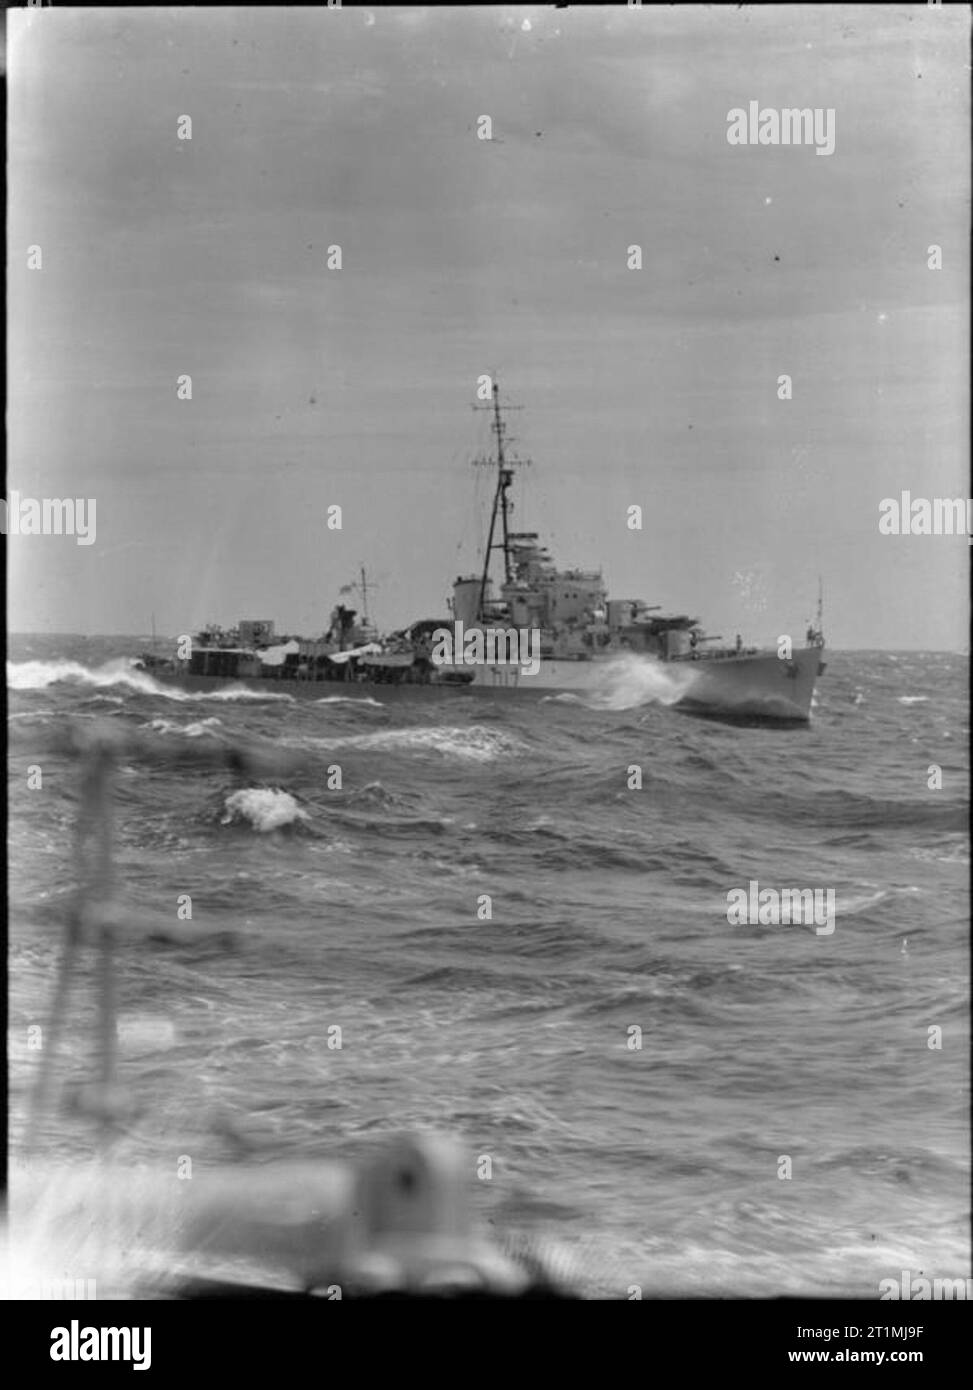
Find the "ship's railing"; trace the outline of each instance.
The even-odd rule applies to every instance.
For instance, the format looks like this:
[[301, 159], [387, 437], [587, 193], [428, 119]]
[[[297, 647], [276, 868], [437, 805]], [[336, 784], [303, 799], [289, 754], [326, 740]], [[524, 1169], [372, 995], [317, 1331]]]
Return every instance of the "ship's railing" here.
[[[466, 1193], [468, 1158], [453, 1140], [418, 1133], [388, 1142], [365, 1164], [291, 1162], [230, 1165], [191, 1184], [202, 1191], [193, 1208], [186, 1243], [162, 1283], [178, 1297], [232, 1296], [241, 1283], [220, 1277], [200, 1278], [225, 1252], [249, 1254], [257, 1265], [272, 1247], [277, 1265], [290, 1271], [293, 1292], [331, 1296], [335, 1287], [353, 1295], [464, 1293], [503, 1297], [562, 1293], [534, 1247], [506, 1253], [478, 1234]], [[139, 938], [154, 930], [145, 912], [127, 913], [118, 900], [113, 860], [114, 786], [116, 768], [135, 759], [226, 771], [243, 779], [281, 781], [304, 764], [295, 752], [238, 741], [164, 743], [104, 720], [71, 726], [58, 742], [60, 751], [78, 758], [80, 791], [74, 849], [77, 890], [67, 918], [44, 1048], [32, 1101], [26, 1148], [37, 1152], [40, 1121], [48, 1107], [69, 999], [85, 947], [96, 951], [99, 1001], [95, 1077], [75, 1109], [98, 1123], [105, 1165], [119, 1125], [126, 1119], [129, 1100], [118, 1082], [116, 954], [137, 921]], [[141, 1211], [138, 1222], [152, 1222], [152, 1212]]]

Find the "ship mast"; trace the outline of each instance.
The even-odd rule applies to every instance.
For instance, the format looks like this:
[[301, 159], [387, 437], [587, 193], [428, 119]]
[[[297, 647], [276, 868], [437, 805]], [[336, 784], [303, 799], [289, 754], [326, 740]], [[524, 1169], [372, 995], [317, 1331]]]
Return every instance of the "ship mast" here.
[[366, 626], [370, 626], [370, 620], [368, 610], [368, 587], [365, 567], [363, 563], [360, 566], [360, 583], [359, 587], [362, 599], [363, 615], [363, 621]]
[[380, 586], [373, 583], [369, 584], [364, 563], [360, 561], [359, 570], [359, 580], [342, 586], [339, 590], [339, 597], [348, 594], [357, 594], [360, 598], [362, 609], [362, 625], [366, 628], [371, 628], [371, 621], [368, 608], [368, 594]]
[[823, 585], [821, 576], [819, 574], [818, 587], [818, 595], [816, 617], [816, 624], [811, 624], [808, 629], [807, 638], [809, 646], [824, 646], [823, 619]]
[[[474, 406], [473, 409], [490, 409], [493, 413], [491, 429], [496, 438], [496, 458], [483, 458], [474, 460], [475, 465], [497, 467], [497, 483], [493, 501], [478, 602], [478, 615], [481, 622], [484, 616], [485, 596], [493, 550], [502, 549], [504, 556], [504, 569], [505, 583], [513, 579], [508, 518], [513, 508], [507, 494], [514, 477], [514, 467], [529, 464], [530, 459], [508, 458], [505, 452], [506, 425], [501, 412], [499, 384], [494, 380], [492, 391], [492, 403], [487, 406]], [[501, 520], [502, 540], [494, 542], [498, 514]], [[506, 406], [504, 410], [521, 409], [521, 406]]]

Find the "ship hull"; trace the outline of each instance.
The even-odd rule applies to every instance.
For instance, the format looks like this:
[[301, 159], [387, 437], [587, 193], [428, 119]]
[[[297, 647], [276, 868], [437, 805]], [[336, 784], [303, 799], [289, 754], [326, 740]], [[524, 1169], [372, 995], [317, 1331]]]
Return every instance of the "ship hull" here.
[[[155, 672], [152, 677], [160, 684], [199, 694], [243, 689], [272, 699], [276, 694], [326, 702], [336, 698], [369, 698], [383, 701], [476, 698], [540, 698], [564, 693], [605, 708], [624, 708], [640, 701], [634, 697], [627, 706], [605, 696], [606, 686], [619, 660], [618, 653], [597, 660], [581, 661], [542, 660], [535, 675], [526, 675], [516, 666], [480, 666], [473, 669], [473, 680], [464, 684], [404, 683], [367, 679], [309, 681], [294, 679], [229, 679], [216, 676]], [[805, 724], [809, 720], [815, 681], [824, 668], [824, 648], [814, 647], [797, 650], [789, 660], [780, 660], [774, 651], [663, 664], [629, 655], [621, 660], [650, 666], [669, 682], [661, 701], [684, 713], [729, 722], [781, 724]]]
[[809, 721], [816, 680], [825, 670], [824, 648], [816, 646], [797, 650], [788, 660], [780, 659], [775, 652], [760, 653], [747, 657], [723, 659], [701, 664], [700, 674], [676, 707], [697, 716], [750, 723], [804, 724]]
[[[825, 668], [823, 647], [800, 648], [789, 659], [780, 659], [774, 651], [654, 664], [655, 669], [671, 683], [671, 690], [659, 692], [663, 702], [685, 713], [732, 722], [802, 724], [809, 721], [816, 680]], [[606, 684], [605, 675], [619, 659], [617, 654], [593, 661], [543, 661], [536, 676], [524, 676], [517, 667], [477, 667], [474, 685], [476, 690], [558, 693], [600, 694]]]

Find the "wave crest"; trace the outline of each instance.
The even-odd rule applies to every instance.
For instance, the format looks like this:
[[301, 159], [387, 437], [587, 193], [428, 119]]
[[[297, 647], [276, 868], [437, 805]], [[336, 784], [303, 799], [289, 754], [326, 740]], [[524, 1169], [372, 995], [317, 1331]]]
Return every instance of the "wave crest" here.
[[307, 740], [322, 750], [350, 749], [359, 751], [435, 753], [462, 761], [489, 762], [503, 756], [526, 752], [526, 746], [521, 740], [501, 730], [478, 725], [472, 725], [465, 728], [453, 726], [436, 726], [425, 728], [385, 730], [371, 733], [341, 737]]
[[623, 710], [649, 704], [673, 705], [687, 693], [696, 679], [697, 671], [683, 667], [677, 667], [631, 653], [598, 665], [596, 683], [589, 689], [577, 694], [578, 702], [590, 708], [600, 710]]
[[72, 660], [50, 660], [7, 663], [7, 682], [9, 690], [44, 690], [55, 684], [67, 684], [101, 689], [122, 686], [139, 694], [182, 702], [199, 701], [271, 701], [294, 703], [294, 697], [288, 693], [256, 690], [235, 683], [215, 691], [189, 691], [160, 682], [138, 666], [137, 657], [120, 657], [109, 661], [99, 667], [91, 668]]
[[225, 814], [220, 820], [223, 825], [246, 822], [260, 833], [265, 833], [294, 824], [306, 823], [311, 819], [292, 795], [279, 789], [247, 788], [235, 792], [227, 796], [224, 804]]

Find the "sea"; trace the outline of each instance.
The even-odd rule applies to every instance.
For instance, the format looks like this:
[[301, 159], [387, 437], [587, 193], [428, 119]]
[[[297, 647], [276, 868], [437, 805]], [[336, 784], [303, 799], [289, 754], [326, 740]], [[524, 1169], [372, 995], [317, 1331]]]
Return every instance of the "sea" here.
[[[593, 696], [344, 697], [326, 686], [316, 700], [228, 688], [187, 695], [134, 668], [144, 637], [15, 636], [8, 647], [10, 1203], [30, 1173], [50, 1212], [60, 1200], [57, 1173], [98, 1162], [103, 1130], [67, 1101], [98, 1068], [99, 956], [91, 942], [79, 945], [58, 1018], [52, 1094], [28, 1154], [26, 1125], [76, 891], [80, 769], [64, 734], [97, 723], [138, 734], [153, 758], [126, 757], [114, 778], [113, 890], [131, 925], [115, 946], [119, 1085], [136, 1100], [112, 1143], [113, 1170], [171, 1171], [182, 1154], [200, 1165], [289, 1159], [356, 1163], [390, 1137], [414, 1131], [451, 1135], [468, 1155], [472, 1209], [499, 1249], [530, 1248], [588, 1296], [610, 1298], [835, 1296], [878, 1299], [881, 1280], [970, 1276], [968, 657], [938, 652], [830, 652], [808, 728], [745, 728], [695, 720], [676, 710], [663, 673], [634, 658]], [[728, 894], [750, 885], [834, 890], [834, 926], [730, 924]], [[240, 744], [297, 755], [295, 770], [272, 782], [184, 756], [186, 748]], [[140, 1227], [118, 1235], [137, 1283]], [[53, 1223], [63, 1236], [78, 1210]], [[171, 921], [172, 935], [139, 927]]]

